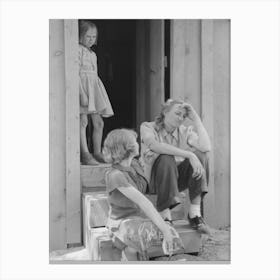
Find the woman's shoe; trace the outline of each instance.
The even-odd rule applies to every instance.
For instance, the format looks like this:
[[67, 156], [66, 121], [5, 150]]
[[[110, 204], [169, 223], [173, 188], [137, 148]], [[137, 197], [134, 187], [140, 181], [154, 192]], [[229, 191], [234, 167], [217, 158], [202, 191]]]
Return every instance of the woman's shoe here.
[[190, 224], [191, 227], [199, 232], [199, 233], [211, 235], [210, 227], [205, 223], [204, 219], [200, 216], [201, 217], [195, 216], [194, 218], [190, 218], [189, 213], [188, 215], [188, 220]]

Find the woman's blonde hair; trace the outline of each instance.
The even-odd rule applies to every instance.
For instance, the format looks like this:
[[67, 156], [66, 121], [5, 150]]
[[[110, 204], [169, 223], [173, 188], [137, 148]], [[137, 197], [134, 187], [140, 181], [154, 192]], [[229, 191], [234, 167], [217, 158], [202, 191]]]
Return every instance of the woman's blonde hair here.
[[170, 111], [172, 107], [176, 104], [183, 104], [183, 101], [178, 100], [168, 99], [162, 106], [161, 110], [158, 116], [156, 116], [155, 121], [156, 127], [158, 131], [164, 127], [164, 122], [165, 114]]
[[132, 155], [137, 155], [138, 152], [136, 146], [135, 147], [135, 142], [137, 138], [137, 134], [135, 131], [127, 129], [115, 129], [110, 132], [107, 136], [104, 142], [103, 153], [105, 161], [109, 163], [118, 163], [125, 159], [129, 158]]

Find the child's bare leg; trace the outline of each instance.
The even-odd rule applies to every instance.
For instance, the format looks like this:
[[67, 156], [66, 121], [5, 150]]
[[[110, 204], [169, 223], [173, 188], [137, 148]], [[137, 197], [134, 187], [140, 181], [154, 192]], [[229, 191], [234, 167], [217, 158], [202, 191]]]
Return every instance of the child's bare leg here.
[[103, 131], [104, 123], [102, 117], [98, 114], [91, 114], [91, 116], [93, 124], [93, 140], [94, 156], [98, 161], [103, 162], [104, 162], [103, 155], [102, 157], [101, 150], [101, 146]]
[[89, 152], [86, 137], [86, 130], [88, 123], [87, 115], [85, 114], [81, 114], [80, 117], [80, 140], [82, 159], [82, 163], [85, 164], [90, 165], [94, 165], [98, 164], [98, 163]]
[[81, 151], [83, 153], [89, 153], [88, 146], [87, 147], [86, 132], [86, 128], [88, 124], [87, 114], [81, 114], [80, 117], [80, 135]]
[[137, 256], [137, 252], [134, 248], [130, 247], [125, 247], [125, 248], [122, 252], [122, 261], [136, 261], [138, 260]]

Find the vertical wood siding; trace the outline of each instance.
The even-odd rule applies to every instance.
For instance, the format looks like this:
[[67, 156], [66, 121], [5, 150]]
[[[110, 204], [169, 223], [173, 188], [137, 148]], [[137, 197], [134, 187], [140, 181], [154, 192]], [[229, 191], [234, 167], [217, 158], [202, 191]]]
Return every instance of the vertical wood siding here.
[[49, 217], [50, 221], [50, 250], [61, 249], [66, 248], [66, 195], [65, 156], [66, 152], [65, 145], [65, 85], [64, 81], [65, 77], [64, 35], [64, 24], [63, 20], [50, 20], [50, 47], [49, 51], [50, 65], [50, 113], [50, 190], [50, 204], [49, 209], [50, 213]]
[[67, 248], [67, 244], [77, 243], [81, 243], [81, 190], [80, 184], [79, 123], [79, 108], [78, 79], [78, 36], [78, 24], [77, 20], [50, 20], [50, 122], [50, 250]]
[[200, 113], [201, 106], [201, 63], [200, 24], [200, 20], [171, 20], [171, 46], [170, 50], [171, 70], [170, 76], [171, 96], [173, 98], [191, 101], [195, 109]]
[[214, 112], [213, 121], [214, 125], [215, 139], [213, 147], [215, 167], [215, 175], [214, 179], [215, 183], [215, 203], [219, 208], [217, 209], [226, 209], [223, 211], [219, 211], [218, 216], [217, 226], [222, 226], [229, 223], [230, 217], [230, 213], [229, 209], [230, 203], [230, 152], [230, 20], [214, 20], [213, 46], [214, 52], [213, 78], [214, 92]]
[[[213, 101], [214, 97], [213, 78], [213, 20], [202, 20], [201, 25], [201, 118], [204, 125], [209, 135], [213, 147], [215, 141], [214, 137], [213, 114]], [[213, 150], [209, 155], [210, 170], [209, 185], [209, 191], [204, 202], [204, 214], [207, 221], [212, 225], [216, 226], [217, 220], [216, 214], [215, 195], [215, 184], [214, 180], [215, 168], [214, 155]]]
[[78, 43], [78, 20], [64, 20], [64, 30], [65, 52], [65, 82], [66, 86], [65, 90], [66, 100], [66, 136], [65, 140], [66, 144], [66, 215], [67, 237], [67, 244], [76, 243], [81, 243], [81, 197], [80, 174], [80, 125], [79, 102], [79, 95], [78, 90], [79, 86], [78, 81]]
[[177, 98], [190, 101], [196, 110], [201, 113], [202, 120], [209, 133], [212, 143], [212, 150], [210, 158], [211, 169], [210, 190], [208, 194], [205, 198], [205, 214], [207, 221], [216, 227], [225, 226], [230, 224], [230, 20], [171, 20], [171, 70], [170, 74], [171, 84], [171, 98]]

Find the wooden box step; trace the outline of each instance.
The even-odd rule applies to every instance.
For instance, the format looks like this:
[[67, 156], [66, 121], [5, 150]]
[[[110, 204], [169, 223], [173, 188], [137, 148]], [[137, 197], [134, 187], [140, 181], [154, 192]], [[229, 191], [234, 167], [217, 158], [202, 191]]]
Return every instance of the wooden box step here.
[[[108, 217], [109, 207], [107, 196], [106, 192], [87, 192], [83, 194], [83, 209], [84, 209], [83, 213], [84, 223], [87, 223], [88, 228], [101, 227], [106, 225]], [[186, 212], [186, 207], [187, 201], [186, 197], [182, 197], [182, 203], [177, 206], [171, 210], [172, 220], [186, 219], [187, 215]], [[155, 207], [156, 201], [157, 195], [146, 195], [147, 198], [152, 202]]]
[[[108, 234], [108, 230], [104, 227], [100, 228], [94, 228], [90, 230], [90, 237], [88, 249], [89, 249], [89, 254], [94, 261], [121, 261], [121, 251], [113, 246], [112, 242]], [[174, 226], [181, 238], [183, 242], [184, 246], [184, 252], [179, 253], [195, 253], [199, 252], [201, 245], [201, 235], [191, 228], [187, 221], [183, 220], [179, 220], [174, 222]], [[158, 257], [164, 255], [161, 246], [150, 249], [148, 253], [150, 257]]]
[[88, 193], [84, 193], [83, 196], [83, 207], [84, 211], [83, 212], [84, 222], [86, 222], [88, 227], [90, 228], [99, 227], [105, 226], [107, 222], [109, 210], [109, 204], [107, 198], [107, 193], [105, 192], [92, 192]]
[[82, 210], [83, 220], [83, 243], [86, 248], [89, 248], [90, 244], [90, 237], [91, 239], [90, 233], [91, 229], [95, 227], [104, 227], [106, 224], [108, 216], [109, 206], [107, 200], [107, 196], [105, 192], [95, 192], [93, 193], [84, 193], [82, 197], [82, 204], [83, 212]]
[[103, 188], [107, 187], [105, 185], [105, 172], [109, 169], [111, 165], [109, 164], [100, 164], [95, 166], [85, 165], [81, 165], [80, 173], [81, 179], [81, 185], [83, 189], [87, 189], [87, 187], [89, 191], [92, 187], [92, 191], [95, 188], [99, 189], [103, 187]]

